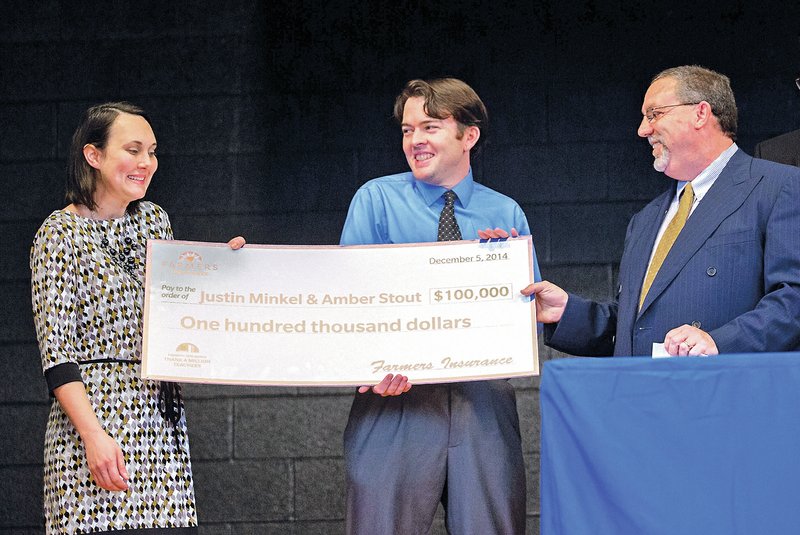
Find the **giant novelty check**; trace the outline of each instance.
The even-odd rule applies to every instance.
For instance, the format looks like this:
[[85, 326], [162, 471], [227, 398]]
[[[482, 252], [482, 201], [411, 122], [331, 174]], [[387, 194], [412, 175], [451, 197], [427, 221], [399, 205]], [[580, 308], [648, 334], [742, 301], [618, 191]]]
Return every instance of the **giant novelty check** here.
[[142, 374], [145, 378], [186, 382], [262, 385], [331, 386], [376, 384], [388, 373], [407, 375], [412, 383], [434, 383], [534, 375], [539, 374], [534, 304], [519, 291], [532, 281], [532, 243], [530, 237], [488, 242], [469, 241], [375, 246], [297, 246], [249, 245], [235, 252], [223, 244], [154, 240], [148, 241]]

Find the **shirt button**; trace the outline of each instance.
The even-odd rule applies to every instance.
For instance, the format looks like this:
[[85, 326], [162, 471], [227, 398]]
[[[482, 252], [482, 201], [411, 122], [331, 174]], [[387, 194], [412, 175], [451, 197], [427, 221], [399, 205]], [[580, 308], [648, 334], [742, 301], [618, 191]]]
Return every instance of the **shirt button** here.
[[717, 271], [717, 270], [715, 267], [711, 266], [709, 267], [708, 267], [706, 271], [707, 275], [712, 277], [716, 275]]
[[692, 327], [699, 328], [701, 327], [701, 322], [699, 321], [693, 321], [691, 324]]

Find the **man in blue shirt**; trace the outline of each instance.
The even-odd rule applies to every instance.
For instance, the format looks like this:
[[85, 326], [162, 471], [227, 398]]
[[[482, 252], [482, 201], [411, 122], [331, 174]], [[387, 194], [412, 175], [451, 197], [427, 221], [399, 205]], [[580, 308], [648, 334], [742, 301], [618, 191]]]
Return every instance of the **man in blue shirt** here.
[[[448, 531], [459, 534], [520, 534], [525, 532], [525, 477], [514, 388], [504, 380], [411, 386], [406, 376], [389, 374], [378, 386], [361, 387], [354, 400], [344, 438], [347, 485], [347, 533], [379, 533], [428, 534], [439, 502], [444, 503]], [[488, 113], [479, 97], [468, 85], [454, 78], [428, 81], [411, 80], [395, 101], [394, 116], [401, 123], [404, 153], [412, 171], [373, 179], [362, 186], [353, 198], [341, 237], [341, 245], [407, 243], [478, 238], [484, 229], [512, 229], [512, 234], [530, 234], [525, 214], [514, 200], [473, 181], [469, 157], [479, 148]], [[458, 228], [446, 227], [445, 219], [454, 213]], [[535, 280], [542, 280], [534, 256]]]

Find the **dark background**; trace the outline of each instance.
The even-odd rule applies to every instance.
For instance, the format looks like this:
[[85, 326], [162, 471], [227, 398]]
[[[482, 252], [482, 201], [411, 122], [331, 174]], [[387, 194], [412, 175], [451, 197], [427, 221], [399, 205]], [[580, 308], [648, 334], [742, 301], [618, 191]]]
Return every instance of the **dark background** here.
[[[336, 244], [351, 195], [368, 178], [405, 170], [398, 127], [391, 118], [393, 99], [409, 78], [451, 75], [465, 80], [481, 95], [492, 117], [484, 153], [474, 164], [476, 179], [515, 198], [527, 212], [544, 277], [597, 299], [611, 297], [627, 219], [670, 182], [652, 170], [649, 145], [636, 136], [642, 97], [651, 77], [662, 68], [694, 62], [729, 74], [740, 107], [740, 146], [749, 153], [757, 141], [800, 127], [800, 95], [792, 82], [800, 70], [797, 1], [744, 2], [562, 1], [430, 3], [417, 0], [382, 2], [245, 1], [93, 2], [7, 0], [0, 4], [0, 196], [4, 201], [0, 225], [0, 533], [41, 534], [42, 441], [48, 406], [30, 312], [28, 255], [32, 238], [43, 218], [63, 205], [64, 156], [82, 110], [105, 100], [127, 99], [150, 110], [159, 144], [160, 167], [147, 196], [168, 210], [178, 239], [222, 241], [241, 233], [252, 243]], [[342, 434], [352, 394], [350, 389], [239, 388], [189, 385], [185, 388], [202, 535], [253, 533], [343, 533]], [[528, 477], [528, 533], [538, 533], [539, 378], [516, 381]], [[559, 356], [542, 348], [542, 361]], [[443, 533], [440, 518], [432, 532]]]

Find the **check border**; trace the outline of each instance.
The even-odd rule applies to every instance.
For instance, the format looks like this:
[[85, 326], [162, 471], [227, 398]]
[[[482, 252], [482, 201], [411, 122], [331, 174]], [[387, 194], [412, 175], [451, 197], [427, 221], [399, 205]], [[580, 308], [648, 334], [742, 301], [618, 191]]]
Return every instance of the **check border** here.
[[[160, 373], [154, 370], [150, 334], [153, 329], [151, 325], [151, 310], [154, 304], [153, 285], [157, 284], [151, 260], [154, 256], [154, 248], [166, 247], [187, 250], [208, 248], [222, 250], [227, 254], [248, 254], [246, 250], [305, 251], [328, 251], [419, 248], [445, 249], [477, 245], [491, 247], [493, 243], [499, 245], [501, 241], [476, 240], [456, 242], [439, 242], [384, 245], [359, 245], [347, 246], [325, 245], [266, 245], [248, 244], [243, 251], [229, 251], [227, 244], [176, 240], [149, 240], [147, 248], [147, 266], [145, 280], [144, 327], [142, 363], [142, 377], [146, 379], [208, 384], [223, 384], [249, 386], [343, 387], [377, 383], [384, 375], [366, 381], [353, 379], [298, 380], [292, 379], [253, 379], [245, 377], [200, 377], [191, 374], [171, 373]], [[530, 318], [529, 361], [524, 363], [524, 369], [494, 373], [465, 373], [461, 370], [451, 374], [442, 374], [427, 378], [411, 371], [398, 372], [409, 376], [413, 384], [431, 384], [532, 376], [539, 374], [538, 345], [534, 302], [529, 303]], [[506, 241], [510, 243], [525, 241], [528, 276], [525, 285], [533, 280], [533, 247], [531, 238], [527, 236]]]

